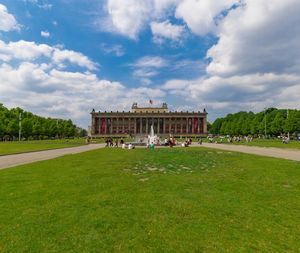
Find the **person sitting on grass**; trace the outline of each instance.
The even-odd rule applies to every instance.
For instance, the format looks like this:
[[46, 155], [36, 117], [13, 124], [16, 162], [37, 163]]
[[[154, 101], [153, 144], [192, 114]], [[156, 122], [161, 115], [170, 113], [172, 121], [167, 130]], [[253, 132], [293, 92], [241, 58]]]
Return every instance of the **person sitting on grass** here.
[[165, 146], [168, 146], [168, 142], [167, 138], [165, 138], [164, 143]]

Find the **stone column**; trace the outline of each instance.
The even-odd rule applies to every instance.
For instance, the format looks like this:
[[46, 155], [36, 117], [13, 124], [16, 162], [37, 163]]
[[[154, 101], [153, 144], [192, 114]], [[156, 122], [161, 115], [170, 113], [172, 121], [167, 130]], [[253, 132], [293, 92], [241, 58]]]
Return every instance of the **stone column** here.
[[116, 134], [120, 133], [119, 132], [119, 117], [117, 117], [116, 120], [116, 126], [117, 124], [116, 130]]
[[207, 134], [207, 122], [206, 115], [203, 119], [203, 130], [204, 134]]
[[164, 123], [163, 124], [163, 134], [165, 134], [166, 133], [165, 128], [167, 121], [166, 123], [167, 118], [165, 116], [163, 119]]
[[157, 134], [161, 133], [160, 132], [160, 117], [158, 117], [157, 120], [158, 120], [157, 125]]
[[184, 119], [180, 118], [180, 134], [184, 133], [183, 132], [183, 120]]
[[131, 133], [131, 125], [130, 122], [131, 124], [131, 119], [132, 118], [128, 117], [128, 132]]
[[110, 120], [111, 122], [110, 129], [110, 135], [113, 135], [113, 118], [111, 116]]
[[125, 120], [123, 116], [122, 119], [122, 134], [124, 134], [124, 132], [125, 126], [124, 128], [125, 124]]
[[148, 123], [148, 117], [146, 117], [146, 135], [148, 135], [148, 126], [149, 128]]
[[101, 119], [100, 116], [98, 121], [99, 123], [99, 134], [101, 134], [101, 127], [102, 121], [101, 123]]
[[188, 120], [189, 118], [187, 116], [186, 121], [186, 134], [190, 133], [189, 132], [188, 129], [189, 131], [188, 126]]
[[134, 119], [134, 134], [138, 133], [136, 131], [136, 126], [137, 122], [135, 117]]
[[140, 118], [140, 134], [142, 134], [142, 118]]

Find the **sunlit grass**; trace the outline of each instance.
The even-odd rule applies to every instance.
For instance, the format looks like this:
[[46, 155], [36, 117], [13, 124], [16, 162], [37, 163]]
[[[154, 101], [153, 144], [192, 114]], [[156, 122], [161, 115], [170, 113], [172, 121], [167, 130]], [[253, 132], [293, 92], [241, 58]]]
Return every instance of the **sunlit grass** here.
[[177, 148], [175, 149], [138, 149], [132, 150], [110, 149], [101, 149], [21, 166], [0, 171], [0, 251], [5, 252], [227, 252], [300, 252], [299, 236], [300, 218], [300, 163], [286, 160], [203, 148]]

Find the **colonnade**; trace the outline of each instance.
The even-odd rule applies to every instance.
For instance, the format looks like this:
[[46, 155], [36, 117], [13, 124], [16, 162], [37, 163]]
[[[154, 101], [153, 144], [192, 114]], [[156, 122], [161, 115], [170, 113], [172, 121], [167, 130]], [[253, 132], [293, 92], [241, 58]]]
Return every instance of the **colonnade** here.
[[105, 117], [92, 117], [92, 134], [97, 135], [113, 135], [132, 134], [136, 135], [141, 134], [147, 135], [150, 132], [151, 126], [152, 124], [154, 129], [155, 134], [183, 134], [181, 135], [190, 134], [207, 134], [207, 126], [206, 117], [200, 117], [197, 115], [189, 117], [115, 117], [111, 116]]

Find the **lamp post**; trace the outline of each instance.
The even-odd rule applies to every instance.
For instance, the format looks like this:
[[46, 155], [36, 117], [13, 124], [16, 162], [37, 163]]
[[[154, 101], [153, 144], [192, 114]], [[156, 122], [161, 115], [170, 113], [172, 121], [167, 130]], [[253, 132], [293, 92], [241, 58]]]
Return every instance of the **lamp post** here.
[[266, 137], [266, 108], [264, 108], [265, 110], [264, 109], [265, 122], [265, 139]]
[[57, 140], [58, 138], [58, 119], [56, 119], [57, 131]]
[[[287, 108], [287, 121], [288, 121], [289, 112]], [[288, 141], [289, 139], [289, 129], [288, 131]], [[288, 123], [289, 122], [287, 122], [287, 123]]]
[[21, 111], [19, 114], [19, 142], [21, 139], [21, 118], [22, 120], [21, 115]]

